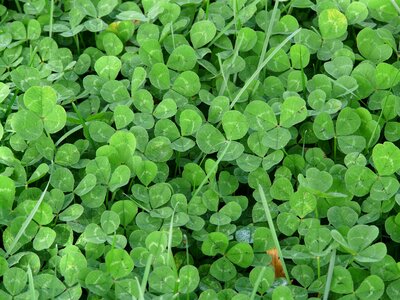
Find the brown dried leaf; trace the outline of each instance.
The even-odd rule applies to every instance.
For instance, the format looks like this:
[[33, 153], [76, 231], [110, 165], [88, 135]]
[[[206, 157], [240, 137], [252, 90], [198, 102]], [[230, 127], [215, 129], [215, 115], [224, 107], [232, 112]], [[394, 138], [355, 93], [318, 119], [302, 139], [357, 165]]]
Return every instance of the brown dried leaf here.
[[275, 272], [275, 278], [284, 277], [285, 277], [285, 272], [284, 274], [283, 268], [281, 262], [279, 258], [278, 252], [276, 248], [272, 248], [272, 249], [266, 251], [268, 255], [270, 255], [272, 259], [272, 261], [271, 263], [274, 268]]

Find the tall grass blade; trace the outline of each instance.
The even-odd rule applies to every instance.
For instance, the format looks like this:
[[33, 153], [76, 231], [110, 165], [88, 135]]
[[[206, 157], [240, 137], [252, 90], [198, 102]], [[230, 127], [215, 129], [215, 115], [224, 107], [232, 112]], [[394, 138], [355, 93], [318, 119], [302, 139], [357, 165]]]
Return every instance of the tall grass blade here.
[[[50, 176], [50, 177], [46, 185], [46, 186], [36, 204], [32, 210], [23, 223], [20, 229], [12, 243], [9, 249], [6, 253], [6, 257], [7, 257], [11, 254], [12, 254], [15, 247], [24, 233], [28, 226], [31, 221], [38, 210], [41, 204], [48, 189], [50, 183], [51, 175]], [[53, 169], [53, 163], [51, 169], [52, 171]]]
[[263, 276], [266, 270], [266, 267], [262, 267], [262, 269], [258, 276], [256, 281], [253, 287], [252, 294], [251, 292], [250, 300], [254, 300], [259, 286], [261, 282]]
[[329, 295], [331, 283], [332, 282], [333, 272], [335, 264], [336, 254], [336, 249], [335, 247], [332, 251], [330, 261], [327, 275], [327, 279], [324, 292], [323, 300], [327, 300], [329, 299]]
[[276, 47], [262, 63], [257, 68], [250, 78], [247, 79], [244, 85], [233, 100], [230, 106], [231, 110], [233, 108], [236, 103], [247, 89], [253, 81], [257, 78], [259, 74], [267, 64], [268, 62], [272, 60], [279, 50], [280, 50], [295, 36], [300, 32], [301, 28], [299, 28], [291, 34]]
[[275, 248], [277, 249], [278, 253], [285, 275], [287, 281], [290, 282], [290, 278], [287, 269], [282, 253], [282, 252], [276, 232], [275, 228], [266, 198], [263, 190], [260, 184], [258, 184], [258, 188], [261, 198], [264, 209], [267, 219], [269, 227], [271, 231], [272, 236], [274, 243]]

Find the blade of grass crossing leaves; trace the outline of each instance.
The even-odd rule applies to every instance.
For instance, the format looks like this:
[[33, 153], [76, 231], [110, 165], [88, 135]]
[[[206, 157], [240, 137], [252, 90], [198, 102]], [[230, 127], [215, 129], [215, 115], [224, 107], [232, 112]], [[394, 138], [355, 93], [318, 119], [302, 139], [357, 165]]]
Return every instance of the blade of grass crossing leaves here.
[[146, 263], [145, 269], [142, 280], [140, 288], [141, 295], [140, 299], [142, 299], [144, 300], [144, 296], [146, 289], [147, 284], [150, 272], [151, 265], [152, 263], [153, 257], [152, 253], [151, 255], [150, 253]]
[[28, 287], [29, 295], [30, 299], [35, 299], [35, 289], [34, 282], [33, 278], [32, 271], [29, 264], [28, 265], [27, 269], [28, 281]]
[[333, 83], [331, 84], [336, 85], [342, 88], [347, 91], [347, 94], [351, 94], [352, 96], [357, 97], [356, 94], [345, 86], [340, 83], [329, 77], [329, 80]]
[[171, 268], [173, 269], [176, 274], [176, 276], [178, 276], [178, 272], [176, 266], [176, 265], [174, 262], [172, 251], [172, 243], [173, 233], [174, 217], [176, 209], [176, 204], [175, 206], [172, 213], [171, 218], [168, 235], [167, 251], [168, 259], [168, 263], [171, 264]]
[[51, 0], [50, 3], [50, 13], [49, 20], [50, 18], [49, 23], [49, 37], [52, 38], [53, 28], [53, 22], [54, 6], [54, 0]]
[[290, 282], [290, 278], [287, 269], [282, 253], [282, 251], [280, 247], [279, 241], [277, 237], [275, 228], [266, 198], [263, 190], [260, 184], [259, 183], [258, 188], [263, 206], [271, 232], [275, 247], [277, 249], [279, 256], [285, 275], [288, 282]]
[[282, 49], [284, 45], [300, 32], [301, 28], [299, 28], [291, 34], [274, 49], [271, 53], [262, 63], [256, 70], [252, 75], [251, 77], [247, 79], [244, 85], [233, 100], [230, 106], [231, 110], [233, 108], [236, 103], [247, 89], [250, 85], [257, 77], [262, 70], [267, 64], [276, 54], [278, 51]]
[[[274, 22], [278, 8], [279, 2], [281, 1], [277, 0], [275, 2], [270, 21], [268, 25], [268, 27], [264, 41], [263, 47], [261, 53], [258, 65], [258, 67], [263, 63], [264, 59], [267, 49], [272, 32]], [[265, 13], [267, 17], [268, 9], [267, 11], [268, 4], [268, 0], [266, 0], [265, 7]]]
[[208, 47], [210, 47], [222, 36], [235, 24], [233, 19], [232, 21], [231, 21], [221, 30], [219, 34], [217, 34], [214, 38], [208, 45]]
[[59, 138], [55, 144], [56, 147], [69, 136], [83, 128], [83, 125], [79, 125], [71, 129]]
[[228, 145], [227, 146], [224, 150], [221, 155], [208, 173], [204, 178], [198, 187], [195, 191], [192, 197], [192, 199], [196, 196], [212, 174], [213, 174], [217, 167], [218, 169], [219, 164], [224, 157], [229, 147], [230, 143], [230, 141], [228, 141]]
[[135, 277], [137, 286], [138, 288], [139, 294], [139, 298], [137, 299], [142, 300], [146, 299], [144, 298], [144, 294], [142, 290], [141, 285], [139, 282], [139, 281], [138, 277]]
[[142, 205], [137, 201], [130, 196], [125, 193], [122, 194], [127, 197], [139, 207], [148, 213], [150, 213], [150, 210], [145, 207]]
[[219, 96], [222, 96], [224, 93], [226, 89], [228, 82], [228, 78], [222, 65], [222, 61], [220, 56], [216, 56], [218, 57], [219, 67], [220, 65], [221, 74], [223, 78], [223, 82], [220, 89], [219, 94]]
[[15, 4], [17, 8], [17, 11], [20, 13], [22, 13], [22, 10], [20, 5], [19, 0], [14, 0]]
[[[32, 210], [23, 223], [21, 227], [11, 245], [9, 249], [6, 253], [6, 257], [8, 257], [11, 253], [12, 255], [13, 250], [24, 233], [29, 224], [38, 210], [42, 202], [50, 184], [51, 174], [50, 177], [47, 183], [36, 204]], [[53, 164], [52, 162], [51, 168], [53, 171]]]
[[189, 255], [188, 238], [186, 234], [184, 234], [183, 237], [185, 242], [186, 254], [186, 262], [188, 266], [189, 264]]
[[398, 13], [400, 14], [400, 9], [399, 5], [394, 1], [396, 0], [390, 0], [392, 4]]
[[210, 0], [206, 0], [206, 11], [205, 9], [206, 16], [206, 20], [210, 19], [209, 18], [209, 10]]
[[233, 0], [233, 15], [235, 27], [235, 35], [237, 38], [238, 26], [239, 28], [238, 19], [238, 2], [237, 0]]
[[81, 122], [81, 124], [85, 133], [88, 137], [88, 139], [93, 148], [96, 149], [96, 146], [94, 142], [89, 133], [89, 130], [86, 124], [87, 123], [83, 118], [80, 112], [74, 103], [73, 102], [71, 103], [74, 110]]
[[332, 251], [329, 265], [328, 270], [326, 283], [324, 293], [323, 300], [328, 300], [329, 298], [329, 293], [333, 275], [333, 272], [335, 264], [336, 253], [336, 249], [335, 247]]
[[[84, 122], [86, 123], [77, 126], [73, 128], [60, 137], [55, 144], [55, 146], [57, 146], [64, 140], [69, 136], [76, 132], [77, 131], [83, 128], [84, 128], [84, 124], [86, 126], [91, 122]], [[104, 112], [108, 110], [109, 105], [106, 105], [102, 111], [100, 112]], [[76, 106], [75, 107], [76, 109]], [[81, 122], [81, 119], [80, 120]]]
[[[220, 56], [218, 56], [218, 60], [221, 72], [221, 74], [223, 78], [223, 83], [219, 92], [219, 94], [221, 97], [224, 93], [228, 84], [229, 78], [229, 74], [227, 74], [225, 73], [225, 69], [223, 68], [223, 64]], [[241, 46], [242, 42], [242, 40], [240, 41], [235, 46], [235, 50], [232, 57], [232, 64], [233, 66], [236, 61], [236, 60], [239, 55], [239, 50]], [[230, 91], [228, 89], [229, 97], [231, 97]]]
[[250, 300], [254, 300], [258, 290], [258, 288], [260, 284], [266, 270], [266, 267], [263, 267], [260, 272], [254, 285], [253, 288], [250, 298]]
[[[366, 149], [369, 149], [371, 143], [375, 135], [376, 131], [380, 125], [384, 110], [386, 109], [386, 106], [388, 102], [387, 100], [389, 96], [392, 92], [393, 91], [393, 87], [392, 86], [389, 90], [390, 94], [389, 92], [385, 97], [384, 101], [384, 105], [380, 111], [380, 113], [377, 121], [370, 137], [367, 144]], [[400, 73], [400, 70], [398, 70], [392, 81], [391, 85], [393, 85], [393, 84]]]

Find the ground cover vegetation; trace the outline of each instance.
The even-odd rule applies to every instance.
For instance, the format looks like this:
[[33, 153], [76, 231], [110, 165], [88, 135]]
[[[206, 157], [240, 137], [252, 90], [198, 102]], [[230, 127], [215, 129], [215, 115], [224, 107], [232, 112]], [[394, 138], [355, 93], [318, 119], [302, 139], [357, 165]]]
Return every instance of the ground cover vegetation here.
[[400, 0], [300, 0], [282, 1], [260, 0], [154, 0], [132, 1], [110, 0], [56, 0], [2, 1], [0, 6], [0, 299], [199, 299], [203, 300], [292, 299], [400, 299], [400, 195], [399, 191], [400, 157], [400, 85], [399, 65]]

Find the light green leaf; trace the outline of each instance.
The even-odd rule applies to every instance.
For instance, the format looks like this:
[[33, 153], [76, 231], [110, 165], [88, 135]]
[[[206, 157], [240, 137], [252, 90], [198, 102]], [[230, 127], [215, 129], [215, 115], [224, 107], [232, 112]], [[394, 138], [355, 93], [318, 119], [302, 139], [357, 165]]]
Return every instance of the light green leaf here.
[[43, 129], [43, 124], [39, 116], [35, 113], [28, 110], [19, 110], [13, 117], [11, 120], [11, 124], [16, 133], [26, 140], [30, 141], [38, 139], [42, 135]]
[[160, 90], [164, 90], [169, 89], [170, 85], [170, 76], [169, 71], [166, 65], [162, 63], [157, 63], [152, 66], [152, 67], [149, 73], [149, 79], [152, 85], [156, 88]]
[[346, 33], [348, 24], [345, 15], [338, 10], [334, 8], [324, 9], [319, 15], [318, 18], [318, 22], [322, 37], [325, 39], [336, 39], [342, 37]]
[[111, 192], [114, 192], [119, 188], [127, 184], [128, 183], [131, 176], [131, 172], [129, 168], [125, 165], [121, 165], [116, 168], [112, 174], [109, 182], [108, 185]]
[[382, 144], [377, 144], [373, 149], [372, 153], [372, 157], [375, 167], [380, 175], [383, 176], [387, 175], [391, 175], [396, 172], [400, 169], [400, 150], [397, 146], [390, 142], [385, 142]]
[[105, 262], [107, 270], [115, 280], [126, 276], [130, 274], [134, 267], [134, 263], [130, 255], [123, 249], [111, 249], [107, 254], [105, 258]]
[[254, 257], [253, 249], [250, 245], [246, 243], [241, 242], [236, 244], [231, 248], [227, 251], [226, 256], [230, 261], [239, 266], [243, 268], [247, 268], [248, 267], [252, 264]]
[[34, 240], [33, 241], [33, 248], [37, 251], [39, 251], [50, 248], [50, 247], [53, 243], [56, 237], [56, 232], [52, 229], [48, 227], [41, 227], [36, 235]]
[[190, 38], [194, 48], [199, 48], [205, 45], [211, 41], [214, 37], [216, 34], [216, 27], [213, 22], [212, 22], [208, 20], [202, 20], [204, 21], [200, 21], [193, 24], [190, 31]]
[[181, 132], [182, 136], [186, 136], [195, 134], [201, 126], [203, 121], [201, 117], [198, 112], [192, 109], [186, 109], [180, 113], [179, 119], [181, 130]]
[[113, 56], [102, 56], [96, 61], [94, 66], [95, 70], [99, 76], [105, 79], [110, 80], [115, 80], [118, 74], [121, 69], [121, 62], [117, 57]]
[[197, 268], [191, 265], [184, 265], [179, 271], [179, 285], [178, 289], [180, 293], [187, 293], [187, 294], [192, 292], [196, 289], [199, 284], [200, 280], [199, 272]]
[[289, 128], [305, 120], [307, 116], [306, 102], [301, 98], [296, 96], [292, 96], [285, 99], [281, 107], [280, 125], [284, 127]]
[[222, 126], [228, 140], [236, 140], [240, 139], [246, 135], [249, 128], [249, 126], [248, 122], [246, 118], [241, 112], [237, 111], [228, 111], [223, 115], [222, 120]]
[[360, 285], [355, 292], [355, 294], [359, 299], [368, 300], [376, 300], [380, 299], [384, 292], [385, 286], [383, 280], [379, 277], [375, 275], [371, 275], [366, 278], [363, 281]]

